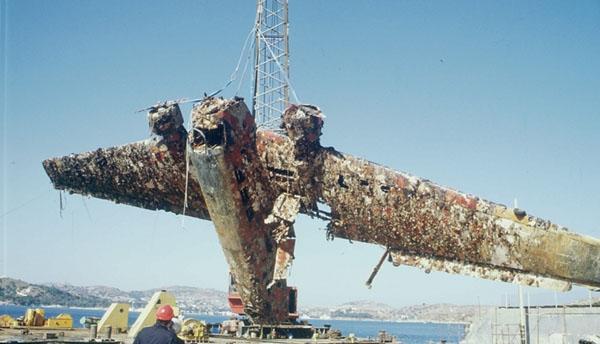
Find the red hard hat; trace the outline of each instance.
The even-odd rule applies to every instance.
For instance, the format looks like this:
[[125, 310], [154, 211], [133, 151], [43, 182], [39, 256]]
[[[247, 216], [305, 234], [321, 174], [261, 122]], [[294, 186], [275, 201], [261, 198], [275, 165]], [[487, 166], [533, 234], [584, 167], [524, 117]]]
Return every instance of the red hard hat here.
[[156, 313], [156, 317], [158, 320], [169, 321], [174, 317], [174, 313], [173, 308], [169, 305], [163, 305], [158, 309]]

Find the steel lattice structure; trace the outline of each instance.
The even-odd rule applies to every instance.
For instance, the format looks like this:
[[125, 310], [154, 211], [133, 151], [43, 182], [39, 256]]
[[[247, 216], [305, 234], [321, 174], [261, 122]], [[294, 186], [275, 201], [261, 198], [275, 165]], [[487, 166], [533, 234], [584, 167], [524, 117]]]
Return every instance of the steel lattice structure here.
[[255, 57], [253, 103], [253, 114], [259, 126], [272, 129], [278, 128], [281, 121], [281, 117], [289, 101], [289, 85], [288, 81], [289, 71], [288, 12], [288, 0], [257, 0], [257, 19], [255, 31]]

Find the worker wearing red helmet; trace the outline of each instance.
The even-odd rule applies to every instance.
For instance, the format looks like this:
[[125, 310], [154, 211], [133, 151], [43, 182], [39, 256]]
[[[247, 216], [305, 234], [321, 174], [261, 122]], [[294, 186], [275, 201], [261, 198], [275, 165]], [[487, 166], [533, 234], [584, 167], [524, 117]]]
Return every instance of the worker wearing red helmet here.
[[169, 305], [163, 305], [156, 311], [156, 322], [153, 326], [144, 328], [139, 332], [134, 341], [133, 344], [182, 344], [185, 342], [177, 337], [176, 333], [171, 329], [172, 321], [174, 314], [173, 308]]

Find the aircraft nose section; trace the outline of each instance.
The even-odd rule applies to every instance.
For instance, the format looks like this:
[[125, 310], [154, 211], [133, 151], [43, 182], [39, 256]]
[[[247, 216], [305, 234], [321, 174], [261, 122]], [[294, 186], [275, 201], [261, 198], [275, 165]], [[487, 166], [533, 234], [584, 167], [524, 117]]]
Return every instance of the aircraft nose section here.
[[278, 194], [269, 181], [268, 174], [261, 162], [256, 145], [256, 129], [253, 118], [244, 103], [240, 99], [226, 100], [210, 97], [192, 109], [192, 128], [189, 139], [189, 157], [203, 192], [209, 212], [219, 238], [223, 251], [237, 284], [237, 288], [244, 305], [244, 311], [258, 323], [277, 323], [285, 321], [288, 316], [287, 298], [278, 297], [286, 287], [285, 280], [281, 283], [271, 284], [274, 272], [278, 245], [273, 235], [278, 222], [264, 223], [272, 209]]

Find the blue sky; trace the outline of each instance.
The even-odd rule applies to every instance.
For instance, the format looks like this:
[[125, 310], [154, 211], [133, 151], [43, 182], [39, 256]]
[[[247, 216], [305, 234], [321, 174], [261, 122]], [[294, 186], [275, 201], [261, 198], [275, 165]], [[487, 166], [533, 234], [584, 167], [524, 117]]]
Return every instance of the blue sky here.
[[[290, 0], [291, 81], [301, 102], [318, 105], [327, 116], [322, 144], [506, 205], [518, 198], [520, 207], [589, 236], [600, 237], [600, 47], [600, 3], [596, 1], [561, 2], [545, 1], [455, 1], [451, 2]], [[149, 136], [145, 114], [133, 112], [161, 100], [200, 96], [220, 88], [230, 76], [254, 19], [255, 1], [2, 1], [5, 33], [2, 56], [6, 65], [3, 73], [2, 178], [3, 274], [33, 282], [68, 282], [81, 285], [103, 284], [132, 290], [177, 284], [226, 289], [227, 268], [211, 223], [187, 218], [183, 229], [180, 217], [72, 195], [67, 197], [65, 210], [59, 215], [59, 200], [40, 164], [45, 158], [137, 141]], [[424, 302], [499, 303], [505, 293], [514, 295], [517, 286], [385, 265], [370, 290], [363, 285], [382, 252], [380, 247], [325, 240], [324, 223], [301, 216], [297, 224], [298, 244], [291, 282], [299, 287], [300, 304], [333, 304], [360, 299], [379, 300], [397, 306]], [[532, 302], [553, 302], [553, 292], [528, 288]], [[580, 289], [558, 296], [560, 301], [586, 297], [587, 291]], [[247, 79], [240, 94], [249, 100], [250, 84]], [[234, 96], [234, 86], [224, 92], [224, 96]]]

